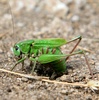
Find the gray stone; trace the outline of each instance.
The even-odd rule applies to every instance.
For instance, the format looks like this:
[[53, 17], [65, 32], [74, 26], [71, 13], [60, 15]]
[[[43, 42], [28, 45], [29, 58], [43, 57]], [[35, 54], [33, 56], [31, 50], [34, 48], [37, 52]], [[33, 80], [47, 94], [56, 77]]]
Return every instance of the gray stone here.
[[78, 15], [74, 15], [71, 19], [72, 22], [76, 22], [80, 20], [80, 17]]

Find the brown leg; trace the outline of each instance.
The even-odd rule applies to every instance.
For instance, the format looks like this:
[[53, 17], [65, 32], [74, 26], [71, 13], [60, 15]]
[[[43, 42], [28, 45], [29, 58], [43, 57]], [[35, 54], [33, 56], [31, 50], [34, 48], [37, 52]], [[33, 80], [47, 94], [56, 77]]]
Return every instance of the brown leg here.
[[93, 80], [94, 78], [94, 76], [90, 66], [87, 58], [85, 54], [86, 53], [83, 53], [85, 58], [85, 60], [89, 70], [92, 77]]
[[[81, 36], [78, 37], [73, 39], [67, 42], [68, 43], [78, 40], [78, 41], [71, 51], [70, 52], [71, 55], [76, 48], [80, 42], [82, 38]], [[87, 58], [83, 50], [82, 54], [84, 54], [85, 60], [89, 70], [92, 77], [93, 80], [94, 78], [93, 73], [90, 66]], [[69, 56], [64, 60], [68, 60], [70, 56]]]
[[[74, 41], [78, 40], [78, 41], [71, 51], [70, 52], [69, 54], [71, 54], [76, 48], [80, 42], [82, 38], [83, 37], [79, 36], [78, 37], [71, 40], [66, 43], [70, 43]], [[65, 59], [68, 60], [70, 56], [69, 56]]]

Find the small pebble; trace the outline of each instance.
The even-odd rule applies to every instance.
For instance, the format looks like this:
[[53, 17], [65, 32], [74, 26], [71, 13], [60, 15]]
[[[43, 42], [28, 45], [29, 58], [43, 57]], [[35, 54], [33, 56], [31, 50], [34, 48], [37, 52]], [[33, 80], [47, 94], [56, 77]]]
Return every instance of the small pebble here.
[[62, 90], [61, 93], [67, 95], [69, 94], [69, 91], [67, 90]]
[[35, 86], [31, 84], [28, 84], [27, 87], [29, 90], [33, 88]]
[[56, 15], [59, 17], [64, 17], [69, 11], [68, 5], [67, 7], [64, 3], [60, 2], [53, 8], [53, 11], [55, 14]]
[[21, 80], [24, 82], [27, 82], [28, 80], [28, 79], [24, 77], [23, 76]]
[[72, 22], [78, 22], [80, 19], [81, 18], [77, 15], [74, 15], [71, 19]]
[[79, 76], [75, 76], [74, 79], [75, 82], [79, 82], [80, 80], [79, 81]]
[[69, 93], [73, 93], [74, 91], [74, 89], [72, 87], [69, 92]]
[[60, 79], [61, 81], [72, 82], [70, 76], [68, 75], [64, 75], [60, 77]]
[[86, 100], [92, 100], [92, 99], [91, 95], [87, 95]]
[[66, 90], [62, 90], [61, 92], [62, 94], [66, 94]]
[[17, 82], [20, 82], [22, 78], [17, 78]]

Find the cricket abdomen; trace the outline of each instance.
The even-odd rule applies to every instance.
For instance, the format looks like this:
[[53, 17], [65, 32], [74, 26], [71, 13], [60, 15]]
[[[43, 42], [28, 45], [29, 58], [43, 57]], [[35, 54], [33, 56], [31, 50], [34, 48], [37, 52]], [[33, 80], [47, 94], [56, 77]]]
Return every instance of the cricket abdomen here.
[[66, 61], [63, 59], [59, 60], [58, 60], [51, 62], [51, 64], [52, 66], [55, 71], [55, 72], [59, 73], [57, 72], [64, 73], [66, 70]]

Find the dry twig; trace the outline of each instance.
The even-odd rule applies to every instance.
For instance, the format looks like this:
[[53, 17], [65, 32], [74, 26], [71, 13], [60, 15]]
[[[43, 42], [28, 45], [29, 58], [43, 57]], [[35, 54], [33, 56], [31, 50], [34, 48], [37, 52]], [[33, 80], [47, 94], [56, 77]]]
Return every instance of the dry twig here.
[[39, 80], [51, 83], [61, 84], [74, 86], [87, 87], [89, 87], [92, 91], [97, 90], [99, 89], [99, 81], [94, 80], [90, 80], [90, 81], [86, 83], [88, 84], [75, 83], [61, 82], [60, 82], [53, 80], [48, 80], [48, 77], [46, 77], [34, 76], [23, 74], [22, 74], [10, 71], [4, 69], [0, 69], [0, 71], [12, 74], [16, 75], [27, 78], [32, 79]]
[[11, 74], [16, 75], [27, 78], [31, 79], [40, 80], [44, 79], [48, 79], [48, 77], [45, 77], [35, 76], [23, 74], [18, 73], [7, 70], [3, 69], [0, 69], [1, 72], [3, 72]]

